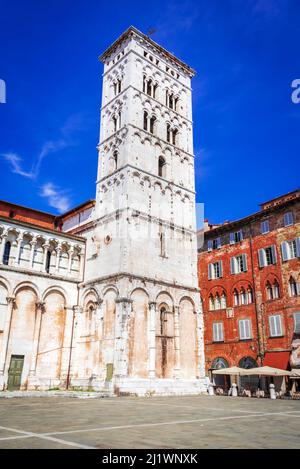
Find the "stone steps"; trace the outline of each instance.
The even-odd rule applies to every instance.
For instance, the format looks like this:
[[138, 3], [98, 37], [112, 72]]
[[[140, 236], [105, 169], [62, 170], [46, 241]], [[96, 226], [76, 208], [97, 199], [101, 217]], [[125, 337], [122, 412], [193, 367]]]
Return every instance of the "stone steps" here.
[[115, 397], [114, 393], [110, 391], [105, 390], [92, 392], [86, 391], [61, 391], [58, 390], [54, 391], [0, 391], [0, 398], [12, 398], [29, 397], [33, 398], [38, 397], [63, 397], [84, 399], [103, 398], [110, 398]]

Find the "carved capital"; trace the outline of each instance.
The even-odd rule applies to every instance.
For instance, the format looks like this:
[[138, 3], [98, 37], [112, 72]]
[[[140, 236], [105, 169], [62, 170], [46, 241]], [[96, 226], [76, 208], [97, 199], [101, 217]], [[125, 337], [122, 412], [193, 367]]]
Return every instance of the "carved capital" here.
[[121, 297], [116, 299], [116, 303], [126, 303], [130, 304], [134, 301], [125, 297]]
[[72, 308], [75, 314], [79, 314], [83, 313], [83, 309], [82, 307], [78, 305], [74, 305], [73, 308]]
[[10, 305], [14, 306], [16, 302], [16, 298], [14, 297], [7, 297], [6, 299], [8, 304], [10, 304]]
[[36, 302], [36, 309], [41, 310], [42, 313], [44, 313], [45, 309], [45, 302], [38, 301], [40, 302]]
[[149, 302], [149, 308], [156, 308], [157, 304], [156, 302], [152, 301], [153, 302]]

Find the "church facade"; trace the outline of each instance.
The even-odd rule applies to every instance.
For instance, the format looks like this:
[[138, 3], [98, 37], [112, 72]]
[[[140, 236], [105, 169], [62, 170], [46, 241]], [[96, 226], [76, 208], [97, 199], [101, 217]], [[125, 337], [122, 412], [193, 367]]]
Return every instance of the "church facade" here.
[[90, 201], [58, 217], [6, 203], [0, 203], [0, 389], [110, 389], [118, 394], [196, 394], [206, 389], [203, 335], [203, 318], [198, 285], [191, 85], [192, 69], [135, 28], [130, 27], [99, 57], [104, 64], [98, 170], [95, 201]]

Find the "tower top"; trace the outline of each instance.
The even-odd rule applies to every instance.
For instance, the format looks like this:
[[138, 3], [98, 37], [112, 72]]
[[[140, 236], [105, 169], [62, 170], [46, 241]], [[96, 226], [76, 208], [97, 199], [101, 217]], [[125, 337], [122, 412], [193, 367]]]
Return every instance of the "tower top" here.
[[134, 37], [138, 38], [140, 42], [144, 42], [153, 47], [157, 53], [172, 63], [176, 64], [180, 68], [187, 74], [192, 78], [196, 74], [195, 70], [179, 59], [172, 54], [154, 41], [148, 36], [143, 33], [133, 26], [130, 26], [127, 30], [106, 49], [103, 54], [99, 56], [99, 60], [105, 63], [112, 53], [114, 53], [121, 44], [129, 38]]

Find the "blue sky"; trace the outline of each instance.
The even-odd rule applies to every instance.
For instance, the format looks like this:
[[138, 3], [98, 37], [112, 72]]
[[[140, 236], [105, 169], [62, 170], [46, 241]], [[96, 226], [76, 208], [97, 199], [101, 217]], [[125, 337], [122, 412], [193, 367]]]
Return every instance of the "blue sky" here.
[[58, 213], [95, 196], [95, 188], [102, 66], [97, 57], [131, 24], [145, 33], [151, 26], [157, 29], [152, 38], [197, 70], [193, 83], [194, 146], [196, 157], [196, 175], [197, 201], [205, 203], [205, 216], [214, 223], [240, 218], [256, 210], [259, 203], [299, 187], [299, 159], [300, 105], [291, 101], [292, 81], [300, 77], [300, 0], [244, 0], [122, 1], [111, 2], [72, 0], [25, 1], [0, 0], [0, 78], [5, 80], [7, 87], [7, 104], [0, 104], [0, 198], [42, 210]]

